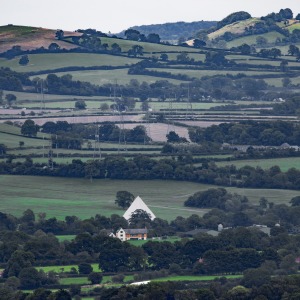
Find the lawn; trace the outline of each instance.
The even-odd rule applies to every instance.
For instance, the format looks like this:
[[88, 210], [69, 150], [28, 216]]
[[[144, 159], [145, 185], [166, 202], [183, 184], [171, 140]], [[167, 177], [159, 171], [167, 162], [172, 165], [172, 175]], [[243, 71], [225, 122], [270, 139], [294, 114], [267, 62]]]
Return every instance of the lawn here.
[[234, 161], [228, 162], [217, 162], [217, 165], [220, 166], [230, 165], [234, 165], [238, 168], [240, 168], [247, 165], [249, 166], [256, 167], [258, 166], [264, 169], [268, 169], [271, 167], [276, 165], [280, 167], [280, 169], [284, 172], [291, 168], [295, 168], [300, 170], [300, 157], [288, 157], [286, 158], [266, 159], [241, 160]]
[[77, 235], [56, 235], [56, 237], [59, 241], [60, 242], [66, 241], [70, 241], [74, 239], [76, 236]]
[[[86, 179], [52, 177], [16, 176], [0, 175], [1, 194], [0, 197], [0, 211], [19, 216], [28, 208], [32, 209], [35, 213], [42, 212], [46, 212], [47, 218], [54, 217], [59, 219], [63, 219], [67, 216], [74, 215], [80, 218], [88, 218], [97, 214], [108, 216], [112, 214], [123, 215], [124, 211], [116, 206], [114, 202], [117, 191], [126, 190], [143, 199], [157, 217], [168, 220], [173, 220], [178, 216], [187, 217], [193, 214], [203, 215], [208, 210], [202, 209], [196, 209], [184, 207], [183, 204], [188, 197], [196, 192], [210, 188], [216, 188], [216, 186], [202, 184], [190, 182], [178, 181], [148, 180], [124, 180], [94, 179], [92, 182]], [[248, 197], [251, 202], [258, 203], [261, 197], [265, 197], [276, 204], [281, 203], [288, 203], [291, 198], [299, 195], [299, 191], [290, 190], [254, 189], [232, 188], [228, 188], [228, 190]]]

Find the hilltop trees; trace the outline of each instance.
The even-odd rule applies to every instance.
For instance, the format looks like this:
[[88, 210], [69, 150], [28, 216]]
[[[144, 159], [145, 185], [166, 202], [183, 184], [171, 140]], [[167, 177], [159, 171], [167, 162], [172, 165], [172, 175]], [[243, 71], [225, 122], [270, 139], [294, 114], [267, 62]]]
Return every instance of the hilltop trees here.
[[239, 21], [251, 18], [251, 15], [248, 13], [244, 11], [238, 11], [240, 12], [236, 12], [229, 15], [225, 18], [219, 22], [217, 24], [217, 29], [221, 28], [225, 26], [233, 23]]

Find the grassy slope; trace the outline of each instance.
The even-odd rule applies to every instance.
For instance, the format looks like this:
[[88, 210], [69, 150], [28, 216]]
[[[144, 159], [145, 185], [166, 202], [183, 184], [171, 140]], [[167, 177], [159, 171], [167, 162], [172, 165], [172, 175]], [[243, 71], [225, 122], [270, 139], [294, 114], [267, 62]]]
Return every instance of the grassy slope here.
[[245, 27], [253, 26], [256, 23], [260, 21], [258, 18], [251, 18], [249, 19], [232, 23], [221, 28], [220, 29], [213, 32], [208, 35], [209, 39], [214, 39], [220, 36], [224, 35], [225, 32], [230, 32], [234, 34], [241, 34], [245, 31]]
[[[114, 205], [115, 193], [120, 190], [126, 190], [136, 195], [140, 195], [157, 217], [169, 220], [175, 219], [179, 215], [186, 217], [192, 214], [202, 215], [207, 210], [201, 210], [186, 208], [182, 204], [189, 196], [198, 191], [207, 189], [215, 186], [206, 185], [189, 182], [168, 181], [156, 180], [149, 181], [123, 180], [94, 180], [91, 182], [86, 179], [41, 177], [23, 176], [8, 176], [0, 175], [1, 195], [0, 210], [9, 213], [19, 216], [28, 208], [32, 209], [36, 212], [46, 212], [48, 217], [55, 217], [62, 219], [68, 215], [76, 215], [82, 218], [87, 218], [99, 214], [109, 216], [114, 213], [121, 215], [125, 212]], [[257, 203], [260, 197], [264, 196], [274, 203], [288, 203], [291, 198], [298, 195], [299, 191], [281, 190], [272, 190], [262, 189], [257, 192], [257, 189], [245, 189], [229, 188], [229, 190], [249, 197], [250, 201]]]
[[27, 72], [45, 70], [50, 70], [72, 66], [84, 67], [97, 66], [122, 66], [134, 64], [140, 61], [140, 59], [131, 58], [120, 56], [116, 56], [104, 54], [82, 53], [46, 53], [42, 54], [36, 54], [28, 55], [29, 59], [29, 64], [26, 66], [22, 66], [18, 64], [20, 57], [17, 57], [11, 60], [0, 59], [0, 67], [8, 67], [16, 71], [21, 72]]

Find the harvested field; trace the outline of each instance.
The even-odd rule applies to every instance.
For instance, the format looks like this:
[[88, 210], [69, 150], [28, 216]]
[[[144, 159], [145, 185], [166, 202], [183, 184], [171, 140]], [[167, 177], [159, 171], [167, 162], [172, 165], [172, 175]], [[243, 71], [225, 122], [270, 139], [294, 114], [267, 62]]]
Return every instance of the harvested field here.
[[184, 127], [175, 126], [162, 123], [151, 123], [147, 124], [143, 123], [139, 124], [135, 123], [136, 124], [124, 124], [124, 128], [127, 129], [131, 129], [139, 125], [141, 125], [145, 126], [148, 136], [150, 136], [153, 141], [160, 142], [165, 142], [166, 140], [166, 136], [170, 131], [174, 131], [181, 137], [183, 137], [189, 140], [188, 129]]

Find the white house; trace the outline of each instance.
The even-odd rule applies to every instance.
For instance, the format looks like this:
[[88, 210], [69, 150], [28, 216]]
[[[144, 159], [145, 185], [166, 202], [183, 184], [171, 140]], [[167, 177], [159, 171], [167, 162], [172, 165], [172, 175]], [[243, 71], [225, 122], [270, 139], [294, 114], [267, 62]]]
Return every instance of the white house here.
[[120, 239], [121, 241], [136, 240], [147, 240], [147, 237], [148, 231], [146, 228], [142, 229], [126, 229], [120, 228], [116, 233], [116, 237]]

